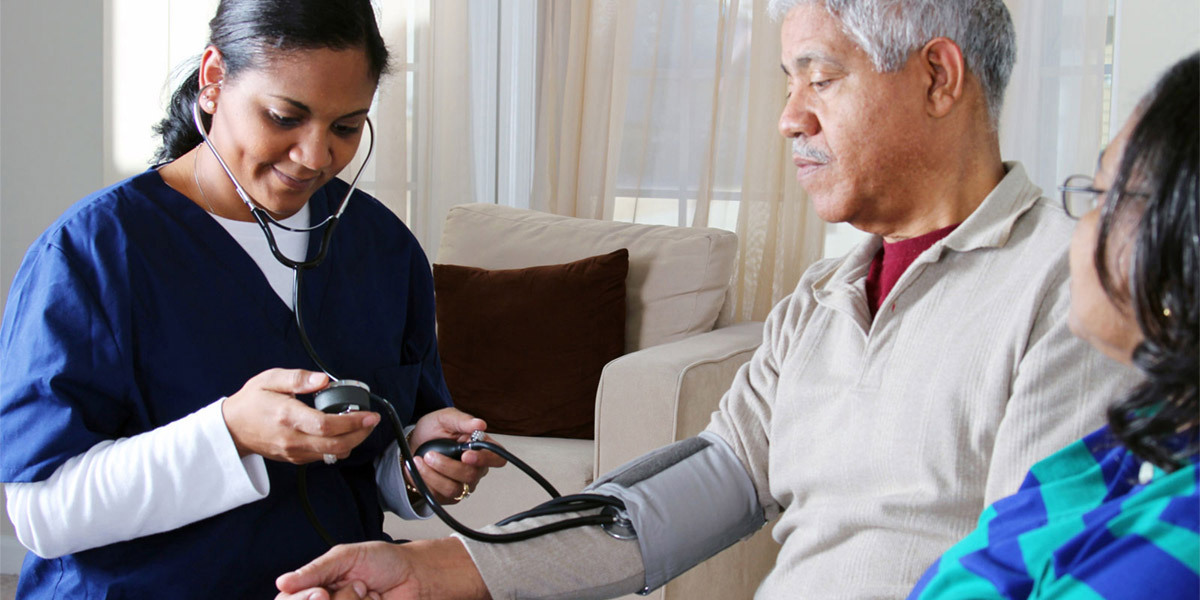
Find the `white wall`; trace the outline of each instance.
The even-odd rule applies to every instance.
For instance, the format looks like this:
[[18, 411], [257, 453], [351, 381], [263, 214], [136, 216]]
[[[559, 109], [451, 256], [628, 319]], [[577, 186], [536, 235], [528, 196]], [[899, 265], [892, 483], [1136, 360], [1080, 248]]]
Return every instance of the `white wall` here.
[[23, 254], [35, 237], [72, 203], [100, 187], [102, 179], [103, 133], [103, 81], [102, 46], [104, 15], [100, 3], [93, 0], [56, 0], [50, 3], [33, 0], [7, 0], [0, 5], [0, 155], [0, 278], [4, 299]]
[[[104, 18], [102, 3], [91, 0], [4, 0], [0, 5], [0, 135], [0, 289], [0, 308], [24, 253], [36, 236], [72, 203], [101, 186], [103, 145], [102, 46]], [[16, 572], [22, 555], [12, 536], [12, 527], [7, 518], [0, 520], [0, 572]]]

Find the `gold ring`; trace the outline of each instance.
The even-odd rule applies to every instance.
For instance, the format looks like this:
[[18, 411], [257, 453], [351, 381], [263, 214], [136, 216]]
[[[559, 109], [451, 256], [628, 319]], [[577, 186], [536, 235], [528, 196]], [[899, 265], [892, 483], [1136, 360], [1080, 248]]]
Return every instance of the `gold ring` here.
[[456, 501], [460, 501], [468, 497], [471, 493], [471, 488], [469, 483], [463, 482], [462, 486], [462, 490], [460, 494], [453, 499]]

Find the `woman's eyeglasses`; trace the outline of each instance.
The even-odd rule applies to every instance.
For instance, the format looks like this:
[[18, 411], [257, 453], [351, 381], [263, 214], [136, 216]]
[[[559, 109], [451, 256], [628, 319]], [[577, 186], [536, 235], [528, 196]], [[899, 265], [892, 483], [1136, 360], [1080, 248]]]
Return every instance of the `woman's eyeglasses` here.
[[1061, 193], [1063, 208], [1070, 217], [1077, 219], [1099, 206], [1101, 198], [1109, 191], [1095, 188], [1093, 178], [1085, 175], [1071, 175], [1058, 188]]

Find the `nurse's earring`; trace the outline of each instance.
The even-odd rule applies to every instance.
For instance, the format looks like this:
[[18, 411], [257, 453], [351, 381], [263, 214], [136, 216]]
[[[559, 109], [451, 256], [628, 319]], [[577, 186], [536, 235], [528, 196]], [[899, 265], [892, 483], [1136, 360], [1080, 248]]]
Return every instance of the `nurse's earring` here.
[[215, 89], [210, 88], [206, 93], [203, 105], [206, 110], [210, 113], [214, 112], [216, 107], [215, 98], [221, 82], [217, 82]]

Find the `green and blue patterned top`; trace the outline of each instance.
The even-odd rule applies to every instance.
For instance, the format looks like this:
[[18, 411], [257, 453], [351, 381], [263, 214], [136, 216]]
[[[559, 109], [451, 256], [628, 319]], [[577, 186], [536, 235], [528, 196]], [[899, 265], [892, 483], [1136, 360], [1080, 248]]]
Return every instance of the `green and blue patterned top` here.
[[1106, 426], [1033, 466], [1018, 492], [993, 504], [981, 516], [978, 527], [931, 566], [909, 596], [910, 600], [1017, 598], [1094, 599], [1143, 598], [1200, 598], [1200, 502], [1196, 456], [1192, 457], [1188, 465], [1169, 474], [1139, 459], [1115, 440]]

